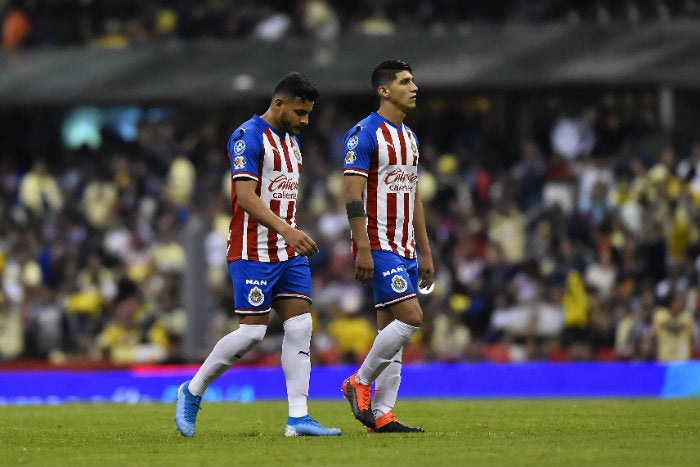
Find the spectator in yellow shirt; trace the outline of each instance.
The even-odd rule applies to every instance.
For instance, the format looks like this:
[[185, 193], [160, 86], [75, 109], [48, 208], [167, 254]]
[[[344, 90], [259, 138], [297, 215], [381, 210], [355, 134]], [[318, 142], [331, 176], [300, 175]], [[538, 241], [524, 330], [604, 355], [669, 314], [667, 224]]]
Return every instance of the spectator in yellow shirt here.
[[45, 161], [39, 159], [34, 164], [31, 170], [21, 178], [19, 188], [19, 199], [21, 204], [35, 217], [41, 217], [50, 213], [59, 211], [63, 205], [63, 196], [58, 184], [55, 179], [49, 172]]
[[692, 354], [695, 331], [695, 325], [692, 314], [686, 307], [686, 293], [677, 291], [673, 294], [669, 308], [659, 307], [655, 312], [653, 318], [653, 339], [656, 345], [657, 360], [662, 362], [690, 360]]

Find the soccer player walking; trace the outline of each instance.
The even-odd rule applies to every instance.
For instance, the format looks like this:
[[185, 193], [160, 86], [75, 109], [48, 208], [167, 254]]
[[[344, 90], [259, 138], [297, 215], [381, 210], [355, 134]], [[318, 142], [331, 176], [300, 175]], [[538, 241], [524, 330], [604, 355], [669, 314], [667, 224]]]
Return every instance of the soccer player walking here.
[[[397, 60], [387, 60], [373, 68], [372, 85], [379, 98], [379, 108], [348, 131], [344, 139], [344, 159], [345, 202], [351, 230], [356, 279], [373, 287], [379, 332], [369, 352], [358, 371], [344, 381], [342, 388], [356, 419], [375, 432], [423, 432], [423, 428], [408, 426], [398, 421], [393, 412], [401, 379], [402, 348], [422, 325], [423, 313], [416, 294], [419, 287], [429, 287], [433, 284], [434, 268], [426, 227], [424, 209], [418, 194], [418, 142], [415, 134], [403, 123], [407, 113], [416, 107], [417, 88], [410, 65]], [[375, 397], [372, 403], [371, 386], [375, 382]], [[420, 253], [420, 266], [417, 259], [416, 245]]]
[[304, 75], [293, 72], [283, 78], [276, 87], [269, 108], [262, 116], [256, 115], [235, 130], [228, 141], [228, 151], [232, 176], [231, 197], [232, 212], [227, 249], [227, 259], [234, 290], [234, 306], [240, 322], [239, 328], [220, 339], [191, 380], [183, 383], [178, 390], [175, 417], [176, 427], [184, 437], [194, 436], [196, 418], [204, 392], [215, 379], [263, 340], [269, 320], [269, 313], [273, 308], [283, 322], [284, 332], [281, 354], [281, 362], [286, 382], [289, 412], [285, 432], [285, 436], [334, 436], [342, 434], [338, 428], [326, 428], [310, 417], [307, 404], [310, 375], [310, 343], [312, 331], [311, 305], [311, 278], [308, 257], [319, 251], [316, 242], [297, 227], [295, 217], [302, 158], [297, 135], [309, 122], [309, 117], [319, 93]]

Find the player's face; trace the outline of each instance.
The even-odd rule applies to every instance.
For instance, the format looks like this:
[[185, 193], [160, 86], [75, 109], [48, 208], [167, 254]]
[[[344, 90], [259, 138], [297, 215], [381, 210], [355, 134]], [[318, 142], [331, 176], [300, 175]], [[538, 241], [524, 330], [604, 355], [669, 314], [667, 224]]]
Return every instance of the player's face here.
[[302, 128], [308, 125], [309, 121], [309, 115], [313, 109], [314, 103], [313, 101], [302, 101], [300, 98], [296, 97], [292, 99], [285, 99], [281, 111], [279, 119], [281, 130], [296, 135], [298, 135]]
[[413, 109], [416, 107], [416, 100], [418, 88], [414, 81], [414, 76], [408, 71], [404, 70], [397, 73], [395, 79], [387, 86], [388, 98], [394, 105], [405, 111]]

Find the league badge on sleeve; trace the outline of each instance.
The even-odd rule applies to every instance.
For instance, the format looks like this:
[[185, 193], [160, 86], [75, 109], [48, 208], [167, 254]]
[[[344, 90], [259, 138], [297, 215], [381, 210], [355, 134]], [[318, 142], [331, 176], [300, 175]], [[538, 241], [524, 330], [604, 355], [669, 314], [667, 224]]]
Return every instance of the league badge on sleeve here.
[[237, 140], [234, 145], [233, 150], [234, 148], [234, 153], [235, 155], [239, 155], [243, 153], [245, 151], [246, 147], [245, 141], [241, 140]]
[[348, 151], [345, 156], [345, 163], [348, 164], [353, 164], [356, 160], [357, 157], [355, 152], [351, 151]]
[[356, 148], [357, 147], [359, 143], [359, 139], [357, 135], [353, 135], [348, 139], [347, 144], [347, 148], [348, 150], [352, 150]]
[[245, 167], [246, 163], [246, 158], [243, 156], [236, 156], [234, 159], [234, 164], [233, 162], [234, 169], [240, 169]]

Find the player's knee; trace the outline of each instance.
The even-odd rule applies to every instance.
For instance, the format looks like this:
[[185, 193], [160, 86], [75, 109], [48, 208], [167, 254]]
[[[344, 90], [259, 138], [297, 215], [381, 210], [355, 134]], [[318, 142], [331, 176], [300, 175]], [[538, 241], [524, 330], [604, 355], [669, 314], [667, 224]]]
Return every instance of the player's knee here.
[[407, 324], [417, 327], [422, 327], [423, 315], [422, 309], [417, 305], [407, 309], [405, 313], [400, 318], [400, 320]]
[[241, 324], [239, 327], [239, 332], [244, 336], [248, 338], [253, 346], [259, 344], [264, 338], [266, 333], [267, 327], [266, 325], [251, 325]]
[[283, 324], [285, 335], [292, 338], [303, 338], [310, 339], [312, 331], [312, 319], [310, 313], [303, 313], [303, 314], [287, 319]]
[[405, 323], [418, 328], [422, 326], [422, 314], [420, 315], [414, 315], [408, 316], [405, 320], [401, 320]]

